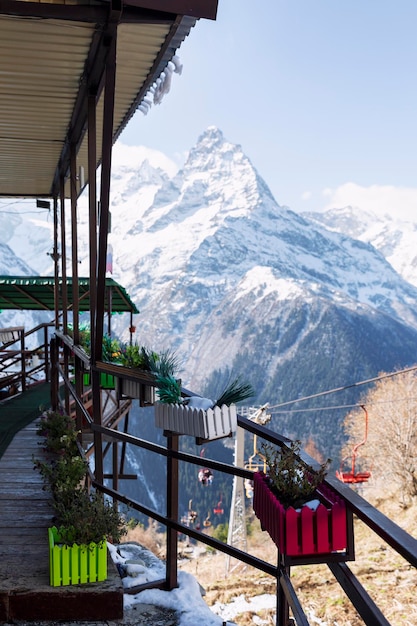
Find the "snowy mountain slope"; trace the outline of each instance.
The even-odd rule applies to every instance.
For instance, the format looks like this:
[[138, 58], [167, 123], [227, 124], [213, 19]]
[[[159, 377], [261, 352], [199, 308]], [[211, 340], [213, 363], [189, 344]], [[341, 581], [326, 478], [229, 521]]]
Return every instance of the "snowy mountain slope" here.
[[311, 212], [302, 215], [317, 225], [321, 225], [330, 230], [341, 233], [362, 241], [371, 243], [387, 260], [402, 277], [413, 285], [417, 287], [417, 223], [400, 219], [392, 215], [378, 216], [370, 212], [364, 212], [360, 208], [347, 206], [342, 208], [336, 208], [323, 213]]
[[[162, 155], [141, 150], [119, 154], [114, 160], [111, 201], [112, 229], [108, 239], [113, 251], [113, 277], [124, 285], [142, 313], [136, 318], [136, 341], [158, 350], [174, 348], [182, 360], [181, 377], [185, 386], [202, 393], [223, 385], [231, 372], [241, 373], [256, 388], [255, 402], [279, 403], [375, 376], [381, 371], [411, 365], [417, 361], [417, 289], [403, 279], [372, 245], [308, 220], [276, 202], [267, 186], [239, 145], [230, 144], [217, 128], [211, 127], [199, 138], [180, 171]], [[340, 446], [342, 415], [326, 414], [314, 420], [306, 417], [283, 424], [277, 415], [274, 424], [294, 436], [314, 434], [319, 445]], [[85, 197], [79, 202], [78, 229], [83, 241], [79, 244], [80, 274], [88, 274], [87, 202]], [[127, 339], [128, 316], [118, 316], [111, 321], [114, 332]], [[29, 237], [28, 254], [33, 246]]]
[[[278, 205], [272, 197], [267, 187], [240, 148], [227, 143], [217, 129], [211, 128], [201, 137], [184, 166], [174, 179], [168, 180], [156, 194], [154, 202], [132, 228], [139, 250], [140, 263], [134, 264], [130, 251], [115, 257], [114, 276], [123, 276], [130, 292], [135, 294], [144, 318], [149, 318], [153, 335], [158, 332], [155, 325], [163, 325], [165, 302], [170, 309], [175, 301], [175, 315], [178, 321], [199, 313], [206, 307], [218, 306], [225, 294], [238, 288], [247, 273], [259, 268], [255, 275], [262, 276], [262, 268], [269, 268], [276, 279], [287, 279], [307, 286], [315, 295], [334, 299], [346, 306], [355, 308], [359, 302], [416, 325], [414, 306], [417, 291], [399, 277], [383, 257], [371, 246], [345, 236], [313, 226], [298, 215]], [[159, 303], [157, 317], [145, 313], [155, 306], [155, 300]], [[129, 271], [133, 272], [134, 280], [129, 279]]]
[[[49, 254], [53, 249], [53, 215], [44, 209], [36, 209], [36, 200], [29, 200], [13, 201], [9, 199], [1, 200], [0, 207], [0, 244], [8, 245], [16, 258], [10, 263], [22, 263], [17, 258], [22, 259], [31, 269], [30, 274], [41, 274], [49, 275], [53, 273], [53, 263]], [[7, 271], [7, 255], [2, 256], [0, 274], [28, 274], [24, 268], [15, 271]]]
[[[0, 312], [0, 327], [3, 328], [19, 326], [23, 326], [29, 329], [34, 327], [43, 322], [50, 322], [53, 318], [53, 312], [31, 312], [11, 310], [4, 310]], [[36, 272], [23, 261], [20, 257], [16, 256], [13, 250], [6, 244], [0, 242], [0, 274], [8, 276], [12, 275], [25, 276], [36, 275]], [[26, 343], [26, 348], [31, 348], [39, 343], [43, 339], [30, 336]], [[19, 223], [19, 219], [14, 220], [13, 215], [9, 225], [12, 241], [14, 237], [14, 226]], [[36, 238], [36, 245], [41, 245], [41, 238]], [[28, 257], [31, 258], [32, 252], [29, 252]], [[43, 245], [47, 241], [43, 238]]]

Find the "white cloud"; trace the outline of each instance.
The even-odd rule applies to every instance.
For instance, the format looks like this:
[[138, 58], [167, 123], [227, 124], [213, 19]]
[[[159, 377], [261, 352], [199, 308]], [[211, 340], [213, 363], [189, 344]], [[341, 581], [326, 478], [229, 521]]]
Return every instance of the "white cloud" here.
[[324, 188], [322, 191], [322, 195], [325, 197], [331, 197], [332, 193], [333, 195], [333, 190], [330, 188]]
[[124, 165], [131, 167], [133, 166], [139, 169], [144, 160], [148, 160], [151, 166], [156, 168], [158, 167], [165, 171], [172, 177], [178, 170], [178, 165], [163, 153], [157, 150], [143, 146], [138, 146], [126, 145], [120, 140], [116, 142], [113, 151], [112, 162], [115, 167], [121, 167]]
[[322, 195], [326, 198], [326, 204], [322, 208], [323, 211], [334, 208], [342, 208], [346, 206], [358, 207], [365, 211], [370, 211], [376, 214], [381, 215], [387, 214], [405, 219], [409, 219], [415, 221], [417, 217], [417, 188], [397, 187], [386, 185], [373, 185], [366, 187], [350, 182], [342, 185], [334, 189], [327, 188], [322, 191]]
[[306, 191], [301, 194], [301, 199], [306, 201], [311, 199], [312, 196], [312, 192], [310, 191]]

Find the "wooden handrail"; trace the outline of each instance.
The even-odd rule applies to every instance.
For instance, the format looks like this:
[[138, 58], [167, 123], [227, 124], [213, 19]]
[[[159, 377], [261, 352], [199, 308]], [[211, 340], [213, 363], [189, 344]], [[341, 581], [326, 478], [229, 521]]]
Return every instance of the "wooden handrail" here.
[[[223, 543], [207, 535], [181, 523], [176, 519], [158, 512], [129, 497], [113, 484], [112, 488], [92, 476], [92, 483], [95, 488], [110, 496], [116, 501], [126, 504], [135, 510], [164, 525], [167, 529], [167, 536], [175, 538], [177, 533], [181, 533], [275, 577], [277, 581], [277, 626], [287, 626], [288, 612], [290, 607], [297, 626], [305, 626], [309, 624], [289, 575], [290, 564], [278, 558], [276, 567], [244, 551]], [[325, 483], [331, 487], [345, 503], [350, 515], [355, 514], [357, 518], [379, 536], [386, 544], [390, 546], [412, 566], [417, 568], [417, 540], [407, 533], [348, 486], [334, 478], [328, 477]], [[346, 564], [329, 559], [327, 564], [339, 584], [367, 626], [388, 626], [388, 622], [378, 607]], [[201, 465], [201, 457], [162, 446], [114, 429], [111, 423], [107, 425], [91, 422], [90, 426], [93, 432], [100, 433], [109, 443], [106, 449], [114, 442], [114, 446], [128, 444], [145, 449], [157, 455], [194, 465]], [[291, 440], [239, 415], [237, 426], [279, 447], [289, 447]], [[143, 372], [134, 371], [120, 365], [103, 362], [99, 362], [92, 366], [94, 370], [151, 384], [152, 380]], [[253, 471], [205, 458], [203, 463], [210, 469], [246, 479], [253, 479]], [[167, 553], [167, 578], [159, 584], [166, 589], [174, 586], [176, 567], [172, 560], [178, 558], [172, 544]], [[298, 458], [316, 468], [319, 464], [302, 451]], [[166, 472], [167, 492], [175, 495], [175, 486], [169, 486], [169, 482], [172, 478], [172, 472]], [[71, 386], [70, 393], [76, 402], [74, 389], [69, 380], [64, 376], [64, 383]], [[122, 416], [120, 412], [115, 424], [119, 423]], [[69, 347], [66, 339], [63, 344]], [[140, 586], [134, 591], [141, 591]]]

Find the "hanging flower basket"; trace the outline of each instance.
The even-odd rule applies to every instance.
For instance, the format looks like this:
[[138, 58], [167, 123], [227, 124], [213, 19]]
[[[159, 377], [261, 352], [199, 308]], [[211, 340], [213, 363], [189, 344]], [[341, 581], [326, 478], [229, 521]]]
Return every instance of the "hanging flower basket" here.
[[48, 528], [50, 560], [50, 585], [55, 587], [103, 581], [107, 579], [107, 545], [105, 539], [98, 544], [92, 543], [88, 545], [81, 545], [73, 544], [72, 546], [60, 545], [60, 537], [56, 527]]
[[283, 556], [292, 557], [316, 557], [321, 555], [323, 562], [331, 560], [329, 556], [338, 554], [341, 560], [347, 560], [351, 550], [348, 544], [348, 524], [346, 507], [344, 502], [333, 489], [324, 484], [320, 485], [316, 491], [317, 498], [321, 501], [315, 511], [305, 505], [298, 509], [291, 507], [285, 508], [270, 487], [268, 478], [262, 471], [254, 473], [254, 485], [253, 508], [256, 515], [260, 520], [262, 529], [267, 531]]
[[180, 434], [188, 435], [206, 440], [212, 440], [229, 436], [236, 431], [237, 425], [237, 416], [236, 405], [233, 404], [229, 406], [225, 405], [221, 407], [217, 406], [205, 410], [189, 407], [185, 405], [155, 402], [155, 425], [159, 428]]

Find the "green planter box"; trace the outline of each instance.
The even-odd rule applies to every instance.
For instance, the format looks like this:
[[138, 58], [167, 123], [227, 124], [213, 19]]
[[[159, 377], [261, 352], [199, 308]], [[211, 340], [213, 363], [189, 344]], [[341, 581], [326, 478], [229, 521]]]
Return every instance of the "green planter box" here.
[[62, 586], [103, 581], [107, 579], [107, 545], [104, 539], [100, 544], [80, 545], [74, 544], [70, 546], [59, 545], [60, 538], [56, 527], [48, 528], [50, 560], [50, 586]]
[[[115, 389], [115, 379], [113, 375], [105, 373], [100, 373], [100, 387], [104, 389]], [[84, 386], [88, 386], [91, 384], [90, 379], [90, 373], [88, 372], [83, 374], [83, 382]]]

